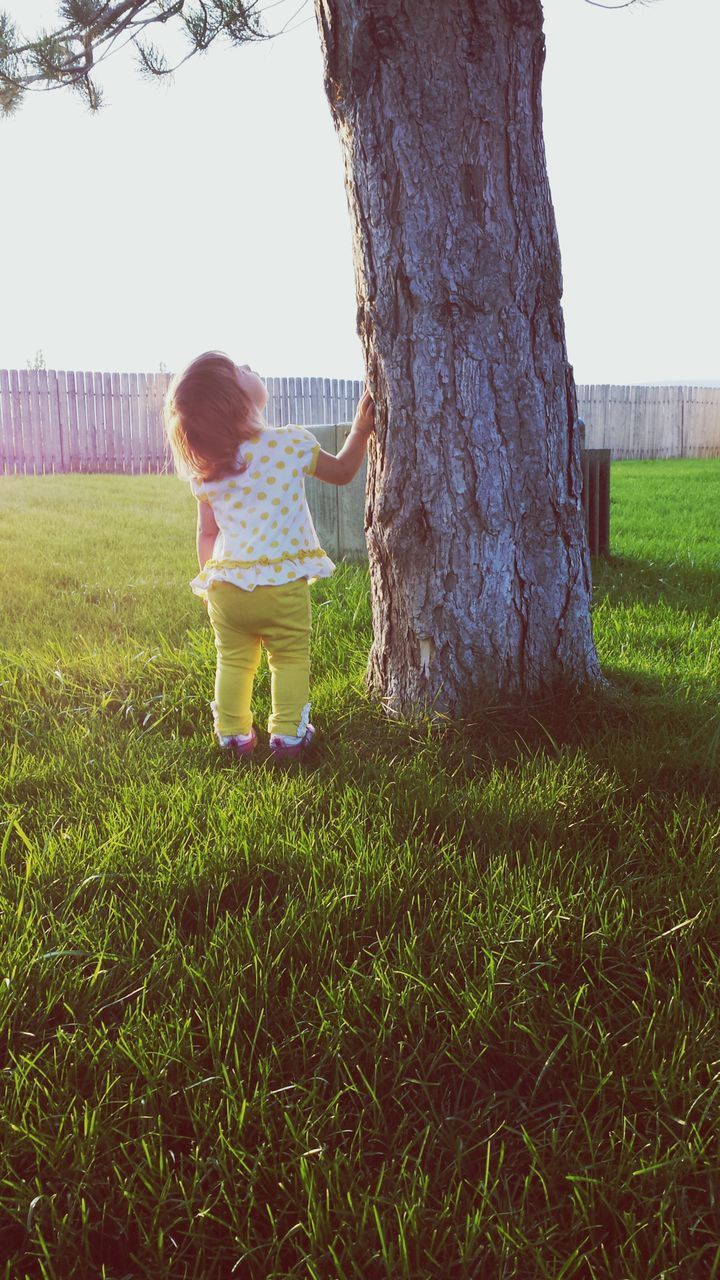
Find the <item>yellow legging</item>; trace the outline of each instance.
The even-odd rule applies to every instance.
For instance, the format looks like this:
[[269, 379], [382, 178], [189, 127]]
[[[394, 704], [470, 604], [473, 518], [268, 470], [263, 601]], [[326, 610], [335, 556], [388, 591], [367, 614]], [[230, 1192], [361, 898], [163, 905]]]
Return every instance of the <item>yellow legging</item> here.
[[208, 613], [214, 631], [217, 654], [215, 689], [215, 727], [221, 735], [248, 735], [252, 727], [251, 697], [254, 679], [260, 660], [262, 642], [267, 649], [271, 676], [272, 711], [268, 724], [270, 734], [297, 736], [309, 696], [309, 646], [311, 615], [309, 585], [306, 577], [281, 585], [260, 586], [249, 592], [227, 582], [215, 583], [208, 592]]

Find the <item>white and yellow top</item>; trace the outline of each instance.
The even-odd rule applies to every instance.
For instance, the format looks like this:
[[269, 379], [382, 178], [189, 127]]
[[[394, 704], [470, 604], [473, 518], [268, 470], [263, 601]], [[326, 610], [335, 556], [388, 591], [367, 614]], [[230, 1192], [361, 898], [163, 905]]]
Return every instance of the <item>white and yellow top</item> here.
[[309, 431], [302, 426], [290, 425], [279, 428], [263, 427], [258, 438], [241, 447], [237, 456], [237, 471], [217, 481], [190, 480], [191, 490], [197, 498], [210, 504], [219, 530], [211, 557], [190, 585], [197, 596], [206, 597], [208, 587], [215, 582], [229, 582], [246, 590], [265, 585], [279, 585], [306, 576], [310, 581], [331, 575], [335, 567], [320, 545], [305, 496], [305, 477], [314, 475], [320, 445]]

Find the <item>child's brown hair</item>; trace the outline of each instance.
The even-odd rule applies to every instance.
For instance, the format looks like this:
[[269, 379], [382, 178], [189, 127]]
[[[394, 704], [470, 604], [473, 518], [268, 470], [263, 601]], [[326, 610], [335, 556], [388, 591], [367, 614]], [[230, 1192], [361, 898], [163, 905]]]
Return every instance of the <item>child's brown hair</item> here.
[[194, 476], [203, 481], [219, 480], [237, 469], [237, 451], [242, 444], [256, 438], [263, 421], [257, 408], [240, 386], [236, 366], [229, 356], [219, 351], [208, 351], [197, 357], [172, 379], [165, 399], [164, 410], [165, 426], [177, 473], [184, 478]]

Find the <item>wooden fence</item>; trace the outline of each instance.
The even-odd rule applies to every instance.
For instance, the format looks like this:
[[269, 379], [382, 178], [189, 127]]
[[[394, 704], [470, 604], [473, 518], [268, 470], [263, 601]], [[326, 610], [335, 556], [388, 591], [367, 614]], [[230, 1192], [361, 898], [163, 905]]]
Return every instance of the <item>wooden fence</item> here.
[[[162, 404], [171, 375], [29, 370], [0, 370], [0, 473], [95, 472], [160, 472], [173, 469], [162, 426]], [[615, 386], [578, 386], [578, 409], [586, 424], [586, 442], [588, 449], [610, 449], [615, 459], [720, 456], [720, 388]], [[299, 378], [266, 378], [269, 394], [267, 415], [270, 426], [291, 422], [309, 425], [327, 425], [350, 422], [362, 389], [361, 381]]]
[[720, 389], [694, 386], [639, 386], [586, 385], [577, 387], [579, 417], [586, 423], [586, 444], [589, 449], [611, 449], [613, 459], [690, 457], [720, 457]]
[[[45, 370], [0, 370], [0, 473], [105, 472], [162, 472], [173, 468], [163, 428], [162, 407], [171, 374], [72, 372]], [[351, 421], [363, 388], [361, 381], [299, 378], [265, 378], [269, 393], [266, 421], [275, 427], [287, 423], [326, 425]]]

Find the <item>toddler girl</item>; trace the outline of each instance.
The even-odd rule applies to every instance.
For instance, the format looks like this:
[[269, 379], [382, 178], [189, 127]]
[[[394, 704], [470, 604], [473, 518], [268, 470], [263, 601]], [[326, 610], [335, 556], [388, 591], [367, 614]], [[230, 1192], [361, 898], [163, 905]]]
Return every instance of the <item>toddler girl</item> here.
[[335, 566], [320, 546], [305, 498], [305, 476], [344, 486], [358, 473], [374, 423], [374, 406], [369, 391], [362, 396], [349, 437], [337, 457], [322, 450], [312, 434], [302, 426], [268, 427], [262, 415], [269, 395], [263, 381], [248, 365], [238, 366], [222, 351], [202, 353], [171, 381], [165, 403], [165, 425], [178, 474], [187, 479], [198, 502], [197, 549], [200, 571], [190, 585], [206, 602], [215, 637], [217, 660], [213, 709], [215, 735], [220, 746], [240, 758], [250, 755], [257, 741], [251, 715], [251, 693], [263, 643], [267, 649], [271, 676], [270, 750], [275, 759], [299, 756], [316, 734], [309, 720], [310, 581], [331, 575]]

